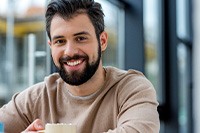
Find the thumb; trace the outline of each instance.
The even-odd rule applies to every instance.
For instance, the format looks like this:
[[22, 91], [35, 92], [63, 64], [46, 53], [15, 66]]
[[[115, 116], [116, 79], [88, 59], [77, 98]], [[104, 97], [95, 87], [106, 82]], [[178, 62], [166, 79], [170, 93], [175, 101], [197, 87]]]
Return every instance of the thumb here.
[[44, 123], [39, 119], [37, 119], [29, 125], [26, 129], [25, 131], [35, 131], [42, 130], [46, 127], [44, 127]]

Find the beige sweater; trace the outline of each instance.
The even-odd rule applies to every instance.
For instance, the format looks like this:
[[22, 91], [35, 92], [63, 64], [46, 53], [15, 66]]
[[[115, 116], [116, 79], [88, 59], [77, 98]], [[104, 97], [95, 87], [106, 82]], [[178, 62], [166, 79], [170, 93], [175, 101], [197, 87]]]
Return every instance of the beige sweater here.
[[13, 96], [11, 101], [0, 109], [0, 121], [4, 122], [5, 126], [5, 133], [19, 133], [22, 131], [37, 118], [41, 119], [45, 123], [72, 123], [77, 125], [77, 133], [100, 133], [104, 132], [111, 133], [158, 133], [160, 128], [159, 117], [157, 110], [158, 103], [156, 99], [156, 93], [151, 83], [146, 79], [142, 73], [133, 70], [123, 71], [113, 67], [106, 67], [106, 81], [102, 89], [95, 93], [89, 96], [83, 97], [72, 96], [66, 88], [66, 83], [60, 78], [59, 74], [53, 74], [45, 78], [44, 82], [39, 83]]

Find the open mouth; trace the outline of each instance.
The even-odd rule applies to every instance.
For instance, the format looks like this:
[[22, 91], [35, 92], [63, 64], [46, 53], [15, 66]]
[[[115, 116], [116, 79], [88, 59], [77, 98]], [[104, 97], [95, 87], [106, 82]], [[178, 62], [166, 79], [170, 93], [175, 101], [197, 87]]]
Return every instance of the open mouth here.
[[84, 61], [82, 60], [75, 60], [77, 61], [73, 60], [75, 61], [68, 61], [64, 64], [67, 64], [69, 66], [76, 66], [82, 63]]
[[69, 67], [75, 67], [81, 65], [84, 61], [86, 59], [80, 58], [82, 59], [76, 59], [78, 60], [73, 59], [71, 60], [63, 61], [63, 65], [64, 64]]
[[76, 55], [72, 57], [63, 57], [59, 59], [61, 60], [59, 60], [62, 66], [63, 63], [64, 66], [62, 67], [65, 67], [65, 69], [70, 71], [71, 70], [77, 70], [82, 68], [82, 65], [83, 67], [85, 63], [84, 63], [88, 58], [89, 57], [85, 56]]

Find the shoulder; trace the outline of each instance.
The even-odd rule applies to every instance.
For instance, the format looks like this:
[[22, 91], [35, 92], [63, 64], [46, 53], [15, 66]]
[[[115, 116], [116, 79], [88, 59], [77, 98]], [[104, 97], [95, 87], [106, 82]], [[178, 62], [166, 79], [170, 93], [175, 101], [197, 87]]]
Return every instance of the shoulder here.
[[148, 86], [151, 85], [149, 86], [153, 85], [151, 83], [145, 76], [142, 72], [132, 69], [126, 70], [119, 69], [114, 67], [105, 67], [106, 72], [108, 76], [107, 75], [108, 80], [110, 80], [119, 84], [123, 84], [124, 85], [130, 83], [132, 83], [132, 86], [135, 85], [137, 86], [139, 84], [143, 84]]
[[56, 87], [59, 82], [60, 78], [59, 74], [55, 73], [52, 74], [44, 78], [44, 81], [37, 83], [31, 86], [14, 96], [13, 99], [14, 97], [16, 101], [22, 102], [22, 103], [26, 101], [26, 102], [30, 103], [35, 102], [39, 99], [43, 98], [48, 95], [46, 94], [53, 89], [56, 88]]
[[151, 82], [147, 79], [143, 73], [139, 71], [131, 69], [129, 70], [122, 70], [117, 68], [111, 67], [107, 67], [105, 68], [107, 71], [108, 77], [107, 81], [110, 82], [108, 83], [113, 85], [109, 87], [111, 87], [115, 89], [115, 91], [119, 97], [124, 98], [140, 96], [139, 97], [147, 96], [150, 98], [154, 98], [155, 101], [156, 99], [156, 93], [154, 87]]
[[50, 74], [50, 75], [45, 77], [44, 80], [44, 81], [37, 83], [31, 86], [24, 91], [35, 93], [38, 93], [42, 91], [44, 89], [49, 89], [56, 85], [60, 82], [60, 77], [58, 73], [52, 73], [54, 74]]

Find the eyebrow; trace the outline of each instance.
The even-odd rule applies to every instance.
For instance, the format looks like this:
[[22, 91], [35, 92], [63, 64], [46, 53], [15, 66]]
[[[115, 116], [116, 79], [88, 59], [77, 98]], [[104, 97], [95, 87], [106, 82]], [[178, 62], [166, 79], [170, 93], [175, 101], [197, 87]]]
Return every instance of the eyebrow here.
[[[84, 35], [90, 35], [89, 32], [83, 31], [81, 32], [80, 32], [73, 34], [73, 36]], [[63, 38], [65, 37], [61, 35], [57, 35], [53, 37], [52, 40], [61, 39], [59, 38]]]
[[58, 35], [59, 36], [55, 36], [51, 39], [53, 40], [61, 38], [64, 38], [64, 36]]
[[75, 33], [74, 36], [83, 35], [90, 35], [89, 32], [83, 31], [81, 32]]

